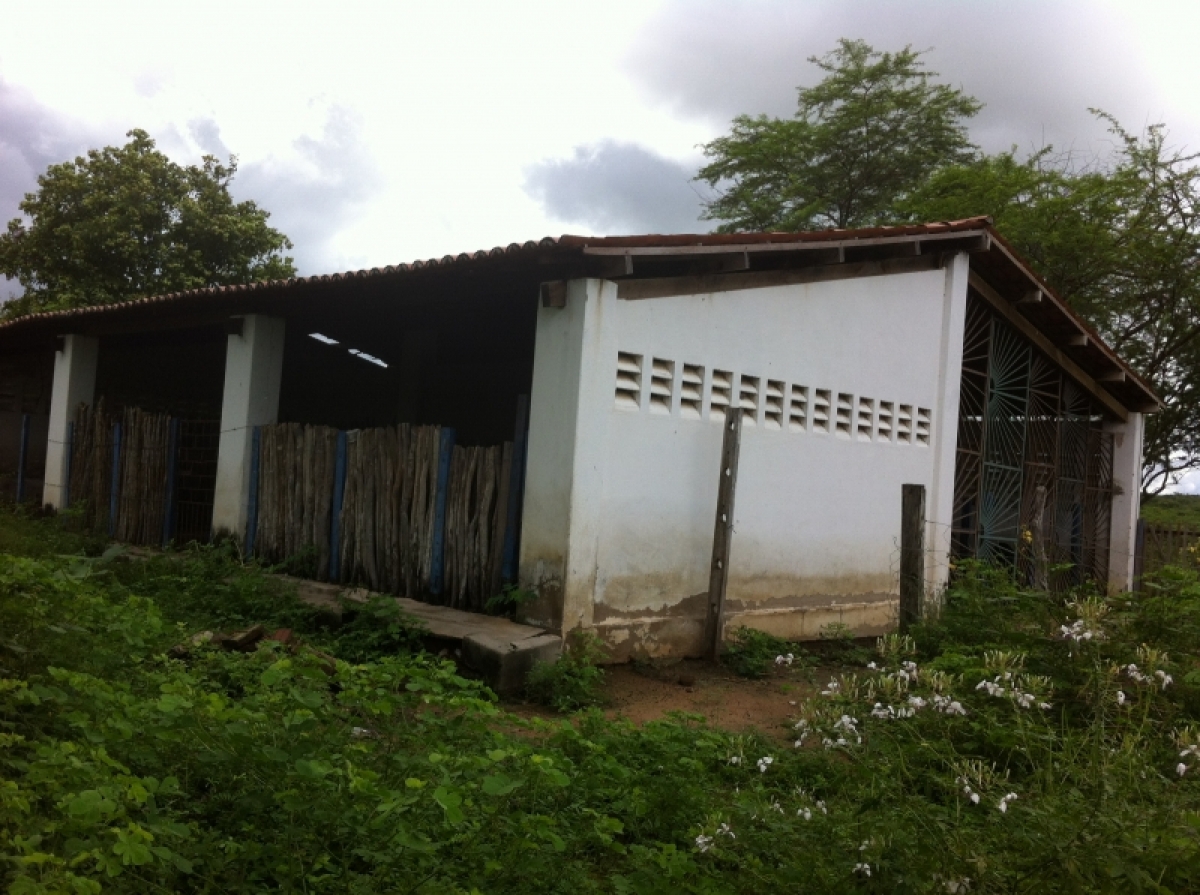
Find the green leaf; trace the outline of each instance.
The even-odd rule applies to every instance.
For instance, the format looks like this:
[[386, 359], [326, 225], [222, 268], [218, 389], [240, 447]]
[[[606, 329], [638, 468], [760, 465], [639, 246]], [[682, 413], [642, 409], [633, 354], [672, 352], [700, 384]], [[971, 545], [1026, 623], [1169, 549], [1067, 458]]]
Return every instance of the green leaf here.
[[484, 793], [493, 796], [499, 796], [506, 795], [521, 785], [521, 781], [512, 779], [502, 774], [498, 774], [485, 777], [481, 787]]

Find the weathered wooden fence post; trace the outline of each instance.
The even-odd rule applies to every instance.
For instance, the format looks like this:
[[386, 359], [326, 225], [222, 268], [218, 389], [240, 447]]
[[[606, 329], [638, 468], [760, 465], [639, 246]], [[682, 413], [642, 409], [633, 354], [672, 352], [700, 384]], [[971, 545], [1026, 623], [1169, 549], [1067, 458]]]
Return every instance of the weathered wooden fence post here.
[[441, 434], [434, 513], [434, 526], [432, 534], [432, 548], [429, 589], [431, 594], [440, 595], [443, 589], [445, 561], [445, 521], [450, 469], [455, 442], [455, 429], [448, 427], [442, 427]]
[[30, 415], [24, 414], [22, 418], [18, 456], [16, 488], [16, 500], [18, 504], [24, 503], [26, 486], [26, 470], [30, 431]]
[[727, 408], [724, 423], [719, 484], [715, 521], [705, 638], [709, 658], [714, 661], [719, 657], [723, 635], [725, 595], [729, 576], [729, 563], [733, 531], [734, 511], [742, 422], [741, 409], [733, 406]]
[[339, 583], [340, 575], [341, 512], [344, 501], [347, 466], [348, 438], [345, 431], [339, 430], [336, 437], [333, 494], [331, 510], [329, 575], [331, 582]]
[[67, 433], [65, 449], [66, 457], [64, 477], [65, 481], [62, 484], [62, 501], [61, 506], [64, 510], [70, 506], [70, 490], [73, 461], [73, 453], [75, 425], [74, 421], [68, 421], [66, 429]]
[[112, 466], [110, 486], [109, 527], [109, 536], [114, 538], [117, 525], [119, 509], [120, 474], [121, 454], [121, 438], [122, 432], [120, 423], [114, 423], [112, 433]]
[[514, 582], [518, 575], [519, 522], [523, 499], [523, 486], [528, 442], [529, 404], [529, 395], [519, 395], [518, 401], [508, 489], [501, 576], [503, 582]]
[[899, 622], [901, 631], [906, 631], [921, 617], [924, 599], [924, 577], [925, 487], [919, 484], [902, 484], [902, 500]]
[[259, 484], [261, 464], [261, 427], [253, 426], [251, 434], [250, 464], [247, 503], [247, 519], [245, 536], [244, 553], [247, 558], [254, 554], [257, 531], [259, 496]]
[[172, 541], [175, 535], [175, 529], [178, 499], [177, 494], [178, 446], [180, 422], [178, 418], [171, 418], [168, 427], [166, 488], [164, 504], [164, 513], [162, 531], [162, 544], [164, 548]]

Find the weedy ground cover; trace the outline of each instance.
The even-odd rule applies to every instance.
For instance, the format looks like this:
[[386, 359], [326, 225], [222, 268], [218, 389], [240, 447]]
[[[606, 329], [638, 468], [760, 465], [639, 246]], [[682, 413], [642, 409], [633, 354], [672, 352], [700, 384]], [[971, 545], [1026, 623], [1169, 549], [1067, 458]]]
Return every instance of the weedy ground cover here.
[[310, 622], [273, 581], [216, 549], [137, 564], [113, 555], [18, 555], [12, 548], [34, 536], [6, 537], [0, 529], [0, 690], [0, 875], [11, 892], [781, 892], [1188, 892], [1200, 889], [1200, 580], [1192, 570], [1170, 569], [1141, 594], [1106, 599], [1084, 592], [1061, 597], [1023, 592], [998, 572], [964, 568], [941, 617], [904, 638], [884, 638], [867, 663], [843, 666], [792, 720], [793, 746], [713, 729], [686, 715], [637, 727], [587, 710], [558, 722], [522, 721], [504, 712], [490, 692], [445, 662], [411, 649], [382, 655], [378, 643], [327, 641], [337, 666], [272, 644], [247, 655], [200, 647], [179, 661], [165, 654], [183, 633], [248, 621]]

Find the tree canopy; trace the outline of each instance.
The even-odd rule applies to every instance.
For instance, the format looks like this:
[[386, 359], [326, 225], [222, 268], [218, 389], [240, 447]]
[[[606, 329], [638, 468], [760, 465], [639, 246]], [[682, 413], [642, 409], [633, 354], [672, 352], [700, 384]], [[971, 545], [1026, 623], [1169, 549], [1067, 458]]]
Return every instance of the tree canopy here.
[[1128, 133], [1112, 117], [1099, 113], [1108, 123], [1116, 142], [1112, 155], [1082, 163], [1070, 154], [1057, 156], [1047, 147], [1020, 161], [1012, 151], [938, 172], [923, 187], [895, 203], [896, 217], [911, 220], [942, 220], [977, 214], [991, 214], [999, 230], [1057, 291], [1099, 330], [1117, 352], [1152, 383], [1167, 406], [1147, 420], [1143, 485], [1151, 494], [1165, 489], [1177, 473], [1200, 466], [1200, 165], [1200, 156], [1171, 148], [1162, 125], [1151, 126], [1140, 136]]
[[876, 225], [893, 217], [895, 200], [922, 185], [936, 170], [973, 160], [977, 149], [969, 140], [965, 123], [983, 106], [959, 90], [933, 81], [937, 74], [926, 70], [919, 51], [878, 52], [863, 41], [842, 39], [830, 54], [809, 59], [826, 74], [818, 85], [798, 88], [798, 109], [792, 119], [742, 116], [735, 119], [730, 133], [703, 146], [709, 161], [697, 175], [719, 193], [707, 206], [705, 218], [724, 222], [720, 230], [795, 230]]
[[19, 207], [25, 217], [12, 220], [0, 238], [0, 273], [20, 281], [25, 293], [3, 306], [4, 315], [12, 317], [43, 310], [106, 304], [145, 295], [287, 277], [296, 272], [291, 258], [283, 253], [293, 246], [286, 236], [267, 224], [269, 214], [252, 201], [234, 202], [228, 189], [238, 167], [234, 157], [224, 164], [212, 156], [204, 156], [201, 165], [180, 166], [163, 154], [144, 130], [131, 130], [124, 146], [91, 150], [76, 159], [49, 167], [38, 179], [38, 191], [26, 195]]

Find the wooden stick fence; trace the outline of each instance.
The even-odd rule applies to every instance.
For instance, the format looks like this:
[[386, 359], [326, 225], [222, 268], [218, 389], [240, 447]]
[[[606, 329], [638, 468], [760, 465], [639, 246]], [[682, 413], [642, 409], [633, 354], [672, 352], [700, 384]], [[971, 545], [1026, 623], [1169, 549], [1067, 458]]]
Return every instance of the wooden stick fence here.
[[1147, 523], [1144, 527], [1142, 563], [1142, 574], [1151, 574], [1166, 565], [1174, 564], [1194, 566], [1200, 559], [1196, 551], [1200, 549], [1200, 530], [1181, 524], [1152, 524]]
[[280, 562], [312, 550], [316, 557], [314, 577], [362, 585], [372, 590], [435, 600], [460, 608], [479, 611], [499, 587], [503, 526], [509, 509], [503, 485], [511, 474], [512, 446], [454, 447], [451, 429], [402, 425], [342, 432], [345, 448], [340, 464], [338, 454], [339, 432], [325, 427], [282, 424], [261, 427], [254, 552], [269, 562]]
[[105, 528], [115, 539], [134, 544], [159, 544], [163, 541], [168, 497], [168, 472], [171, 454], [170, 419], [168, 415], [148, 413], [136, 408], [127, 408], [119, 415], [108, 412], [103, 397], [94, 406], [80, 405], [76, 413], [70, 464], [70, 497], [72, 506], [82, 506], [82, 523], [89, 528]]

